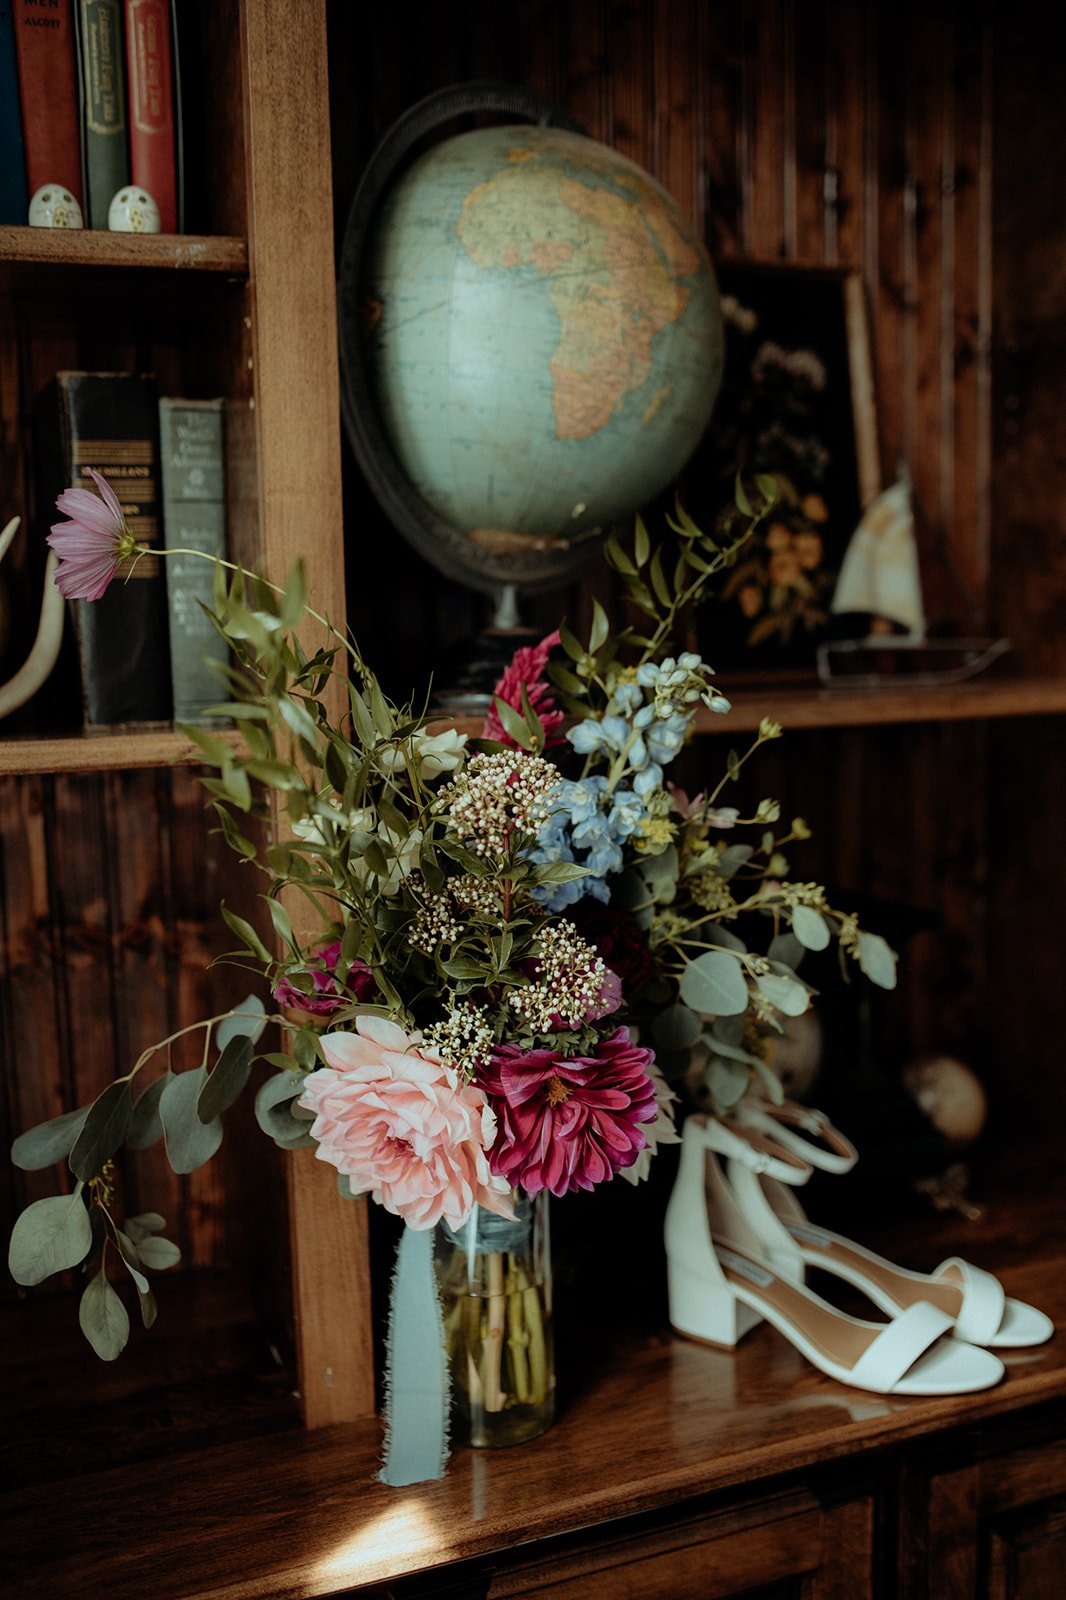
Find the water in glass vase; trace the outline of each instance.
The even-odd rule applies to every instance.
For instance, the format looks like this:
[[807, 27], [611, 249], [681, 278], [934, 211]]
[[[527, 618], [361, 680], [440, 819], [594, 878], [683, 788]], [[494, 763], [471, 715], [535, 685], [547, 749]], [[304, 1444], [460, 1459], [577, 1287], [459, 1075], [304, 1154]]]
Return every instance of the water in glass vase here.
[[491, 1447], [520, 1443], [540, 1435], [553, 1421], [555, 1381], [552, 1324], [552, 1289], [547, 1192], [532, 1199], [519, 1192], [513, 1196], [516, 1221], [507, 1221], [476, 1206], [465, 1226], [455, 1231], [441, 1223], [435, 1239], [435, 1264], [441, 1293], [452, 1388], [452, 1443]]

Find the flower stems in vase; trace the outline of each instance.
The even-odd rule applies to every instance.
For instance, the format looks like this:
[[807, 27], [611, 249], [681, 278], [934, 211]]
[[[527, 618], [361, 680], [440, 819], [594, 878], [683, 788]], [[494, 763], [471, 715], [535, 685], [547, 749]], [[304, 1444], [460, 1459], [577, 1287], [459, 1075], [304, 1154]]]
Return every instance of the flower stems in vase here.
[[550, 1425], [554, 1414], [554, 1368], [551, 1313], [551, 1276], [546, 1193], [533, 1200], [518, 1192], [514, 1198], [516, 1219], [513, 1223], [476, 1208], [468, 1222], [458, 1231], [443, 1225], [438, 1229], [435, 1254], [452, 1385], [452, 1431], [454, 1441], [489, 1447], [521, 1442], [539, 1435]]

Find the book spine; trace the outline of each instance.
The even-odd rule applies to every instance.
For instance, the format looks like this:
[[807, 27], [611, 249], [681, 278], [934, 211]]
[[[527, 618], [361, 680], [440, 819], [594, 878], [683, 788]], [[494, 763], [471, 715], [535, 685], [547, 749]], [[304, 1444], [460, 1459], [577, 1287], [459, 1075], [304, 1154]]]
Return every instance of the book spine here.
[[62, 185], [83, 205], [83, 196], [73, 8], [76, 0], [12, 0], [28, 191], [31, 196], [46, 184]]
[[78, 40], [88, 213], [87, 220], [89, 227], [107, 229], [111, 199], [130, 179], [126, 116], [126, 79], [121, 0], [78, 0]]
[[162, 233], [175, 233], [178, 228], [174, 77], [172, 67], [170, 0], [125, 0], [126, 50], [129, 110], [130, 166], [132, 183], [148, 192], [159, 207]]
[[[169, 720], [171, 708], [166, 586], [163, 559], [156, 553], [135, 559], [128, 574], [121, 572], [100, 600], [75, 602], [86, 723], [90, 726]], [[152, 379], [140, 376], [65, 372], [57, 375], [69, 483], [92, 488], [89, 467], [103, 474], [119, 499], [128, 525], [139, 542], [158, 549], [161, 543], [157, 403]]]
[[[226, 557], [223, 401], [194, 401], [163, 398], [160, 402], [160, 448], [164, 538], [167, 549], [199, 551], [208, 556]], [[204, 724], [226, 720], [206, 715], [206, 708], [228, 698], [226, 685], [213, 666], [228, 661], [227, 647], [201, 606], [213, 607], [215, 567], [194, 555], [174, 555], [167, 558], [170, 657], [175, 721]]]
[[26, 224], [28, 209], [25, 154], [22, 130], [13, 16], [10, 3], [0, 0], [0, 224]]

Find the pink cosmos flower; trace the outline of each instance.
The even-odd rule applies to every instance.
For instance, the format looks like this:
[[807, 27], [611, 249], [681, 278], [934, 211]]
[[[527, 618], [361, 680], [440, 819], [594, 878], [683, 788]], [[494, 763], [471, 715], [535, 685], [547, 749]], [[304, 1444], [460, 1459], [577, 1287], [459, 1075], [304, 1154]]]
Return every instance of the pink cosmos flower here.
[[702, 792], [691, 800], [686, 792], [669, 782], [667, 786], [672, 798], [671, 809], [687, 821], [699, 821], [719, 829], [730, 829], [734, 827], [739, 817], [739, 811], [732, 807], [724, 807], [705, 809], [705, 797]]
[[[312, 977], [313, 991], [308, 993], [301, 989], [286, 975], [274, 988], [273, 997], [279, 1005], [299, 1010], [316, 1017], [327, 1016], [350, 1003], [349, 996], [339, 987], [335, 970], [341, 951], [341, 944], [339, 940], [324, 947], [308, 960], [304, 970]], [[356, 1002], [365, 999], [375, 988], [372, 970], [362, 961], [354, 961], [350, 967], [346, 982]]]
[[54, 582], [66, 599], [97, 600], [104, 594], [120, 565], [135, 552], [136, 541], [126, 524], [120, 503], [105, 479], [91, 467], [89, 471], [99, 494], [77, 487], [66, 489], [57, 497], [56, 508], [71, 520], [52, 525], [47, 541], [59, 559]]
[[430, 1050], [421, 1047], [396, 1024], [379, 1016], [368, 1015], [357, 1018], [354, 1033], [339, 1032], [323, 1035], [321, 1043], [330, 1067], [309, 1073], [299, 1104], [315, 1113], [310, 1132], [318, 1145], [316, 1156], [348, 1176], [352, 1193], [371, 1192], [373, 1199], [418, 1231], [431, 1228], [443, 1217], [453, 1229], [463, 1225], [476, 1203], [504, 1217], [513, 1218], [509, 1183], [491, 1173], [487, 1153], [496, 1134], [496, 1121], [481, 1090], [464, 1082]]
[[648, 1142], [640, 1124], [654, 1122], [658, 1114], [655, 1087], [648, 1073], [654, 1053], [631, 1042], [627, 1028], [621, 1027], [599, 1043], [593, 1056], [563, 1057], [549, 1047], [530, 1050], [507, 1044], [496, 1047], [490, 1065], [477, 1076], [498, 1119], [500, 1132], [489, 1157], [493, 1171], [533, 1195], [546, 1188], [557, 1197], [575, 1189], [590, 1189], [631, 1165]]
[[[548, 656], [561, 637], [556, 629], [536, 646], [519, 648], [493, 690], [493, 694], [522, 713], [521, 689], [524, 684], [532, 708], [545, 732], [545, 743], [548, 747], [565, 742], [560, 730], [565, 720], [564, 714], [554, 703], [551, 686], [544, 678]], [[516, 748], [516, 741], [505, 731], [494, 703], [486, 715], [480, 736]]]

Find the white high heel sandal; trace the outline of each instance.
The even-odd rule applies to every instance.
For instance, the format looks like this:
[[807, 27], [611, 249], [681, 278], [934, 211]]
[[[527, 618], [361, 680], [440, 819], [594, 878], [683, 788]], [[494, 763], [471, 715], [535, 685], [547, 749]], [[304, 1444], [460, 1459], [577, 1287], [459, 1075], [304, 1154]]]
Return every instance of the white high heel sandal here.
[[[1055, 1331], [1053, 1322], [1037, 1308], [1006, 1296], [998, 1278], [956, 1256], [943, 1261], [930, 1275], [903, 1269], [851, 1240], [811, 1224], [794, 1192], [795, 1181], [786, 1169], [761, 1175], [748, 1163], [730, 1161], [727, 1174], [741, 1211], [777, 1271], [795, 1283], [803, 1283], [808, 1266], [837, 1275], [861, 1290], [876, 1305], [893, 1317], [920, 1300], [932, 1304], [952, 1318], [958, 1338], [987, 1348], [1028, 1347], [1045, 1343]], [[737, 1107], [737, 1121], [762, 1142], [783, 1148], [800, 1161], [835, 1174], [848, 1171], [858, 1157], [854, 1147], [821, 1113], [788, 1103], [780, 1107], [756, 1101]], [[800, 1130], [814, 1136], [817, 1144], [803, 1138]]]
[[684, 1336], [731, 1348], [763, 1319], [769, 1321], [817, 1368], [836, 1380], [860, 1389], [904, 1395], [948, 1395], [991, 1387], [1005, 1371], [997, 1357], [950, 1336], [953, 1319], [932, 1305], [917, 1301], [886, 1325], [863, 1321], [840, 1312], [805, 1288], [776, 1272], [745, 1218], [716, 1158], [721, 1153], [737, 1166], [791, 1182], [805, 1182], [811, 1170], [803, 1160], [772, 1146], [753, 1129], [735, 1130], [715, 1119], [694, 1115], [684, 1125], [679, 1171], [667, 1210], [665, 1228], [671, 1325]]

